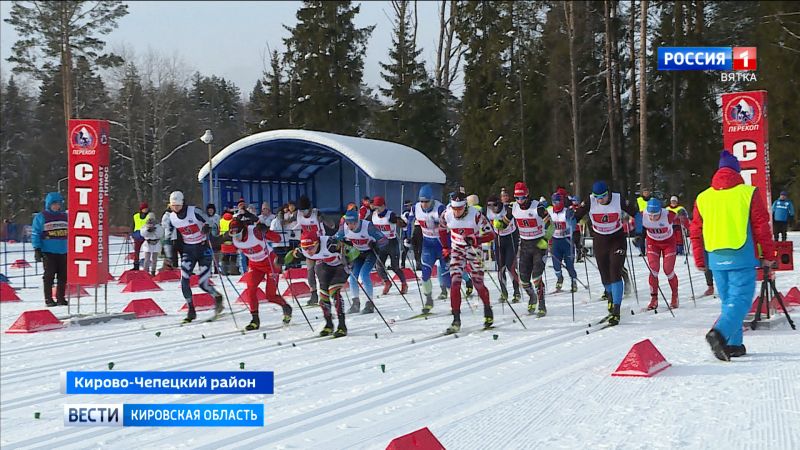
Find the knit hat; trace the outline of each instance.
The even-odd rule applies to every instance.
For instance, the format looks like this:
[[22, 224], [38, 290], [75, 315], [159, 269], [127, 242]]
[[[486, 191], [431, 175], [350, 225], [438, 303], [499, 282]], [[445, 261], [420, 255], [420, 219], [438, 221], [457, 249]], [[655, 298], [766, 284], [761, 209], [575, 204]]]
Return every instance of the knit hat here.
[[232, 213], [228, 212], [226, 212], [225, 214], [224, 212], [223, 218], [224, 220], [228, 220], [229, 221], [233, 219], [233, 217]]
[[146, 202], [141, 202], [139, 206], [139, 210], [145, 209], [149, 209], [148, 203]]
[[651, 214], [655, 214], [659, 213], [662, 209], [662, 205], [660, 200], [654, 197], [647, 201], [646, 211]]
[[740, 173], [741, 168], [738, 159], [727, 150], [723, 150], [720, 157], [719, 164], [718, 168], [728, 168]]
[[373, 202], [374, 206], [385, 206], [385, 199], [381, 196], [376, 196], [373, 198]]
[[346, 222], [357, 222], [359, 219], [359, 215], [357, 210], [353, 209], [351, 209], [346, 212], [344, 216]]
[[787, 196], [788, 198], [788, 192], [784, 190], [780, 192], [781, 197], [782, 196]]
[[311, 208], [311, 204], [310, 200], [307, 195], [303, 195], [299, 198], [297, 206], [299, 210], [306, 210]]
[[235, 235], [241, 232], [241, 231], [244, 227], [242, 223], [238, 219], [234, 219], [230, 222], [229, 227], [229, 234], [234, 235]]
[[433, 193], [432, 188], [431, 186], [426, 184], [421, 187], [419, 191], [418, 199], [421, 201], [428, 201], [433, 200]]
[[525, 183], [523, 182], [517, 182], [514, 186], [514, 196], [517, 197], [524, 197], [528, 196], [529, 191]]
[[593, 184], [592, 188], [592, 192], [593, 196], [598, 197], [602, 197], [608, 194], [609, 189], [607, 184], [603, 180], [598, 180]]
[[474, 206], [479, 204], [479, 198], [477, 195], [473, 194], [468, 196], [467, 197], [467, 202], [470, 206]]
[[678, 197], [673, 195], [672, 197], [671, 195], [670, 202], [672, 202], [678, 203], [679, 200]]

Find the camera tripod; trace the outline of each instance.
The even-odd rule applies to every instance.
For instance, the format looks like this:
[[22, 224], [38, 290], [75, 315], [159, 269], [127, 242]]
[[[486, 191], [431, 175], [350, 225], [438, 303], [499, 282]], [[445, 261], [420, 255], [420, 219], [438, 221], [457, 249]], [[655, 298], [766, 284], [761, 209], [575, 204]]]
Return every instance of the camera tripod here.
[[757, 324], [761, 319], [761, 313], [762, 307], [765, 303], [767, 306], [767, 319], [770, 319], [769, 307], [771, 299], [775, 299], [782, 310], [789, 324], [793, 330], [796, 330], [795, 324], [788, 313], [782, 296], [775, 286], [775, 281], [771, 276], [770, 269], [766, 267], [762, 267], [763, 279], [760, 294], [758, 300], [754, 318], [750, 323], [751, 330], [756, 330]]

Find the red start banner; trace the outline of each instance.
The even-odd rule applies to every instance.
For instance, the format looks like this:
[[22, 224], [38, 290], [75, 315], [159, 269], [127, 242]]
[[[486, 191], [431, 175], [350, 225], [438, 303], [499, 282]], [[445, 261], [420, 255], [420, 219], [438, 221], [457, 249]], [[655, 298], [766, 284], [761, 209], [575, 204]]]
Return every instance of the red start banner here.
[[108, 248], [109, 150], [109, 125], [107, 121], [86, 119], [70, 119], [69, 123], [68, 146], [69, 209], [68, 214], [68, 278], [71, 285], [94, 285], [106, 283], [108, 279]]
[[771, 208], [768, 134], [767, 108], [767, 91], [754, 91], [722, 94], [723, 140], [724, 148], [729, 150], [736, 156], [740, 163], [742, 176], [746, 184], [757, 187], [767, 207]]

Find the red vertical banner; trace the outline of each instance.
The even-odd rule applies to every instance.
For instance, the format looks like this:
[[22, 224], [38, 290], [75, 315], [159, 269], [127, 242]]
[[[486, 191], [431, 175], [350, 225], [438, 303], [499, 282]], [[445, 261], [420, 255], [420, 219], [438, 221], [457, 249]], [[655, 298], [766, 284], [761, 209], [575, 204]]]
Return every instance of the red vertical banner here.
[[86, 119], [70, 119], [69, 124], [68, 147], [69, 151], [68, 164], [68, 196], [69, 200], [68, 217], [68, 279], [72, 285], [93, 285], [105, 283], [108, 278], [108, 241], [109, 155], [109, 125], [107, 121]]
[[724, 148], [729, 150], [736, 156], [740, 163], [742, 176], [746, 184], [758, 187], [761, 195], [769, 210], [771, 207], [767, 106], [767, 91], [754, 91], [722, 94], [723, 140]]

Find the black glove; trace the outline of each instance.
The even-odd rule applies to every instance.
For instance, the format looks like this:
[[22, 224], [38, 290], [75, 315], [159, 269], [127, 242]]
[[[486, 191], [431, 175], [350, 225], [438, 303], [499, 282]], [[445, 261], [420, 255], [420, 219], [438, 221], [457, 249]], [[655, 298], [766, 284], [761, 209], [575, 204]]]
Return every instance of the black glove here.
[[206, 223], [202, 227], [201, 232], [206, 235], [210, 234], [211, 229], [210, 225]]
[[42, 252], [41, 249], [37, 248], [36, 248], [34, 252], [35, 254], [35, 261], [38, 262], [42, 262], [43, 258]]

